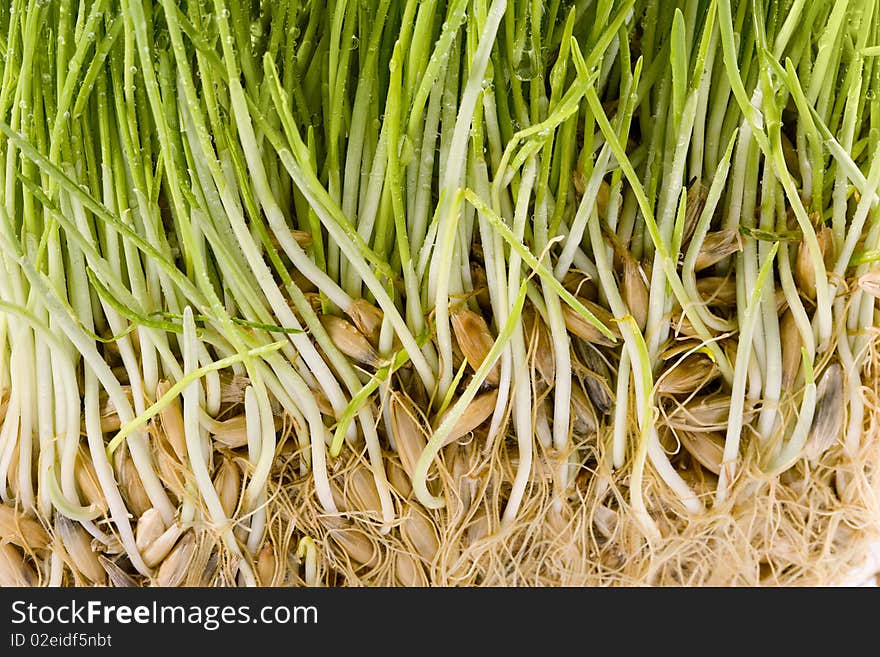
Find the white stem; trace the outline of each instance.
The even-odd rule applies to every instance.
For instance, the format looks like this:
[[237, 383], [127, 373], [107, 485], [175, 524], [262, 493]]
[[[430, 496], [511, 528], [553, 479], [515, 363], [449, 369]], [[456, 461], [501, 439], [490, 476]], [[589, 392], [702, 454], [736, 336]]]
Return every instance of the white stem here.
[[[199, 401], [200, 383], [195, 380], [182, 391], [183, 402], [184, 432], [191, 469], [196, 486], [217, 532], [222, 536], [227, 548], [238, 560], [238, 566], [248, 586], [256, 586], [256, 581], [249, 562], [243, 556], [233, 532], [232, 524], [224, 511], [217, 492], [212, 482], [203, 451], [204, 436], [199, 423]], [[196, 337], [192, 308], [188, 305], [184, 308], [183, 319], [184, 341], [183, 355], [185, 375], [198, 368], [198, 341]]]
[[628, 350], [623, 350], [619, 362], [617, 383], [615, 397], [615, 406], [612, 448], [612, 462], [614, 467], [619, 469], [624, 466], [626, 455], [626, 439], [628, 434], [629, 384], [631, 363]]

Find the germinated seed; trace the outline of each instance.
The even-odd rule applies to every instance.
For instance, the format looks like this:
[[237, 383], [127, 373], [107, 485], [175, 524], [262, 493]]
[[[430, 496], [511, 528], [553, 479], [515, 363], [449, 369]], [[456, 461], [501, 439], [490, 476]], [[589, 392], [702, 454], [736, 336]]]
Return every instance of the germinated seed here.
[[[472, 311], [462, 307], [457, 309], [451, 313], [450, 317], [455, 337], [461, 351], [471, 368], [476, 371], [486, 358], [494, 343], [494, 339], [484, 318]], [[486, 382], [497, 386], [500, 376], [500, 371], [496, 363], [486, 376]]]
[[49, 542], [49, 538], [47, 533], [40, 523], [19, 513], [14, 509], [0, 502], [0, 542], [9, 542], [29, 550], [41, 549], [46, 548]]
[[844, 385], [843, 370], [839, 363], [833, 362], [826, 369], [819, 380], [817, 388], [817, 398], [815, 412], [805, 447], [805, 453], [810, 460], [818, 460], [840, 437], [844, 421]]
[[55, 527], [56, 531], [67, 554], [78, 572], [91, 581], [98, 584], [103, 584], [106, 580], [106, 573], [98, 560], [97, 555], [92, 549], [89, 534], [77, 523], [59, 514], [56, 517]]
[[376, 350], [367, 338], [351, 323], [339, 317], [332, 315], [321, 315], [321, 322], [330, 339], [341, 352], [358, 362], [373, 367], [381, 366], [382, 362]]
[[152, 544], [165, 532], [166, 528], [160, 512], [155, 508], [150, 508], [142, 514], [138, 520], [135, 533], [137, 546], [142, 552]]
[[413, 507], [410, 511], [402, 520], [400, 527], [401, 534], [408, 543], [414, 547], [417, 553], [430, 563], [439, 549], [439, 542], [434, 525], [424, 514]]
[[[455, 423], [444, 441], [443, 446], [448, 445], [462, 438], [478, 427], [492, 415], [497, 401], [498, 391], [492, 390], [476, 396], [468, 405], [463, 413]], [[436, 423], [438, 427], [442, 423], [443, 419], [441, 416]]]
[[8, 543], [4, 543], [0, 542], [0, 587], [28, 587], [37, 585], [37, 576], [33, 569], [24, 559], [20, 551], [14, 546]]
[[187, 575], [190, 570], [197, 546], [193, 533], [186, 533], [181, 539], [172, 552], [162, 562], [155, 579], [155, 585], [162, 587], [178, 587], [186, 580]]
[[169, 527], [157, 538], [150, 543], [142, 552], [142, 557], [147, 566], [151, 567], [155, 567], [166, 558], [183, 532], [182, 527], [176, 522]]

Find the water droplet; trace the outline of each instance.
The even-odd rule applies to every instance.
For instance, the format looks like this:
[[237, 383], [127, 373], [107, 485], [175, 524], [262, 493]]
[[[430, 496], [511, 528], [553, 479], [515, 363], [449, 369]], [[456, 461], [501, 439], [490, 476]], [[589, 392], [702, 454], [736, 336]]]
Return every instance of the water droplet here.
[[135, 66], [131, 66], [129, 70], [129, 71], [131, 74], [135, 74], [138, 72], [138, 68]]

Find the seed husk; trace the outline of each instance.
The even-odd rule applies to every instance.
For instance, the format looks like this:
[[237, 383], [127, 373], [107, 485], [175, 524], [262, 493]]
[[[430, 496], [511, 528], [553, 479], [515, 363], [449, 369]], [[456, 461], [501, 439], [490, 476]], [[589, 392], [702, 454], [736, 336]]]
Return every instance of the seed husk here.
[[217, 537], [210, 537], [205, 534], [196, 534], [196, 548], [191, 567], [185, 583], [186, 586], [237, 586], [236, 573], [238, 569], [238, 565], [243, 557], [227, 554], [225, 561], [221, 559], [220, 550], [221, 540]]
[[313, 242], [312, 235], [307, 231], [295, 229], [291, 229], [290, 232], [294, 239], [301, 248], [306, 249], [310, 247]]
[[213, 483], [218, 495], [219, 500], [224, 513], [227, 518], [232, 518], [237, 507], [241, 488], [241, 472], [237, 465], [227, 458], [223, 458], [215, 476]]
[[27, 550], [42, 549], [47, 547], [49, 543], [49, 537], [42, 525], [38, 522], [21, 514], [14, 509], [0, 502], [0, 542], [9, 542], [17, 545]]
[[376, 350], [367, 338], [353, 324], [342, 318], [332, 315], [321, 315], [320, 320], [330, 339], [341, 352], [358, 362], [373, 367], [378, 367], [383, 363]]
[[185, 486], [183, 476], [184, 468], [171, 453], [171, 447], [159, 446], [158, 443], [154, 453], [159, 477], [164, 486], [171, 496], [179, 500], [183, 498], [185, 493]]
[[221, 396], [221, 404], [234, 404], [243, 402], [245, 390], [251, 383], [249, 377], [241, 375], [229, 375], [225, 371], [220, 374]]
[[106, 573], [98, 560], [97, 555], [92, 549], [89, 536], [82, 526], [58, 513], [55, 524], [56, 532], [66, 552], [77, 571], [92, 582], [102, 585], [106, 580]]
[[[794, 269], [794, 277], [799, 291], [804, 298], [815, 300], [817, 283], [811, 255], [806, 240], [801, 240], [798, 247]], [[824, 226], [815, 233], [825, 266], [833, 249], [833, 233], [830, 227]]]
[[685, 358], [664, 373], [657, 383], [658, 392], [671, 395], [688, 394], [695, 392], [718, 376], [720, 372], [716, 364], [709, 358], [701, 354], [695, 354]]
[[135, 536], [137, 548], [142, 552], [152, 544], [165, 532], [166, 528], [160, 512], [155, 508], [150, 508], [139, 517], [136, 527]]
[[131, 576], [127, 573], [117, 564], [103, 555], [99, 555], [98, 560], [107, 575], [110, 586], [122, 588], [128, 587], [135, 587], [138, 585]]
[[396, 580], [402, 585], [406, 587], [422, 587], [427, 585], [427, 581], [421, 564], [409, 554], [404, 552], [397, 552], [394, 558], [394, 572]]
[[[568, 331], [585, 341], [604, 346], [611, 346], [616, 343], [609, 339], [592, 324], [585, 319], [566, 303], [562, 308], [565, 323]], [[619, 339], [620, 334], [613, 317], [607, 309], [593, 302], [583, 298], [577, 299], [603, 324], [611, 331], [615, 338]]]
[[92, 538], [91, 542], [92, 550], [96, 552], [102, 552], [108, 555], [120, 555], [125, 552], [125, 548], [120, 539], [116, 535], [111, 535], [103, 539]]
[[211, 432], [214, 439], [230, 449], [235, 449], [247, 445], [247, 423], [246, 416], [243, 414], [229, 418], [218, 423], [213, 427]]
[[403, 468], [407, 475], [412, 481], [417, 461], [427, 444], [424, 427], [414, 419], [418, 417], [412, 406], [399, 395], [393, 395], [390, 402], [390, 423], [395, 445]]
[[352, 303], [347, 313], [357, 329], [362, 335], [366, 337], [373, 347], [378, 346], [379, 337], [383, 316], [382, 310], [363, 299], [356, 299]]
[[136, 467], [132, 458], [127, 450], [118, 450], [120, 457], [119, 469], [120, 471], [120, 484], [130, 511], [137, 517], [143, 514], [147, 509], [151, 508], [152, 504], [140, 478]]
[[699, 339], [699, 335], [690, 320], [685, 313], [681, 313], [672, 319], [672, 322], [676, 338], [680, 340], [683, 339]]
[[78, 487], [87, 502], [95, 508], [99, 510], [105, 514], [109, 507], [97, 477], [91, 457], [86, 450], [81, 447], [78, 451], [75, 475]]
[[26, 562], [18, 548], [9, 543], [0, 543], [0, 587], [8, 588], [17, 587], [28, 587], [37, 585], [37, 576], [32, 567]]
[[380, 498], [371, 472], [366, 466], [358, 465], [351, 473], [348, 480], [349, 486], [349, 500], [354, 503], [358, 510], [365, 513], [371, 513], [377, 515], [381, 515], [382, 510]]
[[555, 364], [554, 351], [549, 330], [537, 312], [532, 307], [528, 307], [523, 310], [522, 319], [526, 339], [535, 364], [535, 368], [545, 384], [552, 385], [555, 381]]
[[404, 540], [408, 542], [422, 558], [429, 562], [433, 560], [439, 548], [439, 543], [433, 522], [422, 513], [413, 507], [408, 514], [402, 520], [400, 530]]
[[20, 490], [19, 487], [18, 466], [19, 462], [19, 450], [14, 448], [9, 462], [7, 478], [7, 483], [11, 495], [11, 499], [18, 499]]
[[445, 459], [446, 467], [452, 478], [452, 486], [447, 488], [446, 498], [449, 511], [449, 518], [457, 519], [469, 508], [472, 498], [474, 479], [467, 475], [471, 470], [471, 443], [465, 445], [459, 444], [450, 445], [445, 451]]
[[664, 347], [660, 354], [660, 358], [665, 361], [669, 361], [690, 351], [694, 351], [699, 347], [700, 343], [698, 340], [693, 340], [685, 339], [683, 340], [677, 340], [669, 341], [668, 346]]
[[648, 303], [649, 292], [644, 275], [637, 261], [633, 257], [624, 258], [624, 269], [621, 288], [622, 297], [631, 315], [641, 331], [646, 330]]
[[579, 298], [579, 300], [587, 299], [593, 301], [598, 297], [598, 288], [596, 283], [589, 275], [577, 270], [571, 270], [564, 276], [562, 284], [564, 288], [569, 292]]
[[256, 567], [259, 583], [263, 586], [270, 586], [273, 584], [277, 563], [275, 551], [271, 543], [266, 543], [260, 550], [257, 557]]
[[[159, 417], [164, 436], [173, 449], [180, 463], [186, 463], [186, 447], [183, 417], [179, 399], [175, 398], [159, 412]], [[162, 397], [172, 387], [168, 381], [164, 380], [158, 383], [156, 393], [157, 399]]]
[[376, 558], [376, 551], [374, 545], [363, 531], [354, 527], [352, 523], [337, 517], [326, 517], [321, 519], [322, 523], [328, 528], [328, 535], [337, 545], [343, 549], [354, 562], [367, 566], [372, 565]]
[[142, 552], [142, 557], [146, 565], [151, 568], [156, 566], [166, 558], [183, 532], [182, 527], [176, 522], [169, 527], [157, 538], [150, 543]]
[[312, 393], [321, 414], [331, 417], [335, 417], [335, 411], [329, 399], [324, 391], [320, 389], [313, 389]]
[[[719, 392], [690, 399], [684, 404], [676, 405], [667, 417], [668, 426], [676, 431], [691, 432], [709, 432], [726, 431], [731, 403], [729, 394]], [[754, 413], [753, 405], [746, 400], [743, 411], [743, 422], [747, 423], [752, 420]]]
[[697, 279], [696, 285], [698, 293], [708, 306], [715, 307], [722, 307], [727, 308], [736, 303], [737, 297], [736, 283], [734, 277], [730, 276], [705, 276]]
[[708, 196], [708, 188], [703, 184], [701, 180], [695, 178], [691, 182], [688, 188], [686, 202], [686, 207], [684, 224], [682, 238], [682, 244], [687, 245], [692, 237]]
[[609, 383], [612, 379], [608, 366], [594, 347], [578, 339], [572, 340], [579, 362], [576, 368], [577, 374], [584, 386], [587, 394], [600, 414], [606, 415], [610, 413], [614, 405], [615, 395]]
[[468, 545], [472, 545], [488, 536], [490, 528], [488, 516], [485, 508], [480, 508], [475, 514], [468, 526], [467, 533], [467, 541]]
[[[313, 243], [312, 235], [307, 231], [296, 229], [289, 229], [290, 236], [294, 239], [301, 248], [308, 249]], [[272, 232], [269, 236], [269, 240], [275, 250], [284, 253], [277, 235]]]
[[[121, 428], [121, 422], [116, 408], [112, 400], [102, 394], [103, 403], [101, 405], [101, 415], [100, 419], [102, 432], [106, 433], [117, 431]], [[130, 385], [123, 385], [121, 388], [129, 403], [133, 404], [133, 394]]]
[[720, 473], [724, 449], [724, 438], [721, 433], [712, 431], [693, 432], [689, 431], [679, 431], [677, 435], [683, 447], [704, 467], [716, 475]]
[[596, 506], [593, 515], [593, 524], [606, 539], [612, 536], [619, 521], [618, 513], [602, 503]]
[[[227, 585], [233, 585], [225, 583], [227, 579], [223, 573], [218, 574], [220, 562], [219, 554], [216, 550], [212, 550], [208, 556], [203, 559], [204, 563], [200, 580], [200, 586], [209, 586], [213, 584], [216, 586]], [[197, 567], [195, 557], [193, 567]]]
[[722, 230], [708, 233], [703, 242], [694, 263], [694, 271], [701, 271], [721, 261], [742, 249], [742, 240], [738, 230]]
[[[462, 438], [475, 429], [490, 417], [495, 407], [498, 394], [498, 390], [492, 390], [476, 396], [470, 403], [454, 425], [445, 440], [443, 446], [448, 445]], [[437, 427], [443, 422], [443, 416], [437, 419]]]
[[[464, 307], [458, 307], [450, 316], [452, 326], [457, 343], [461, 351], [471, 368], [476, 371], [483, 362], [494, 344], [494, 339], [485, 320], [478, 314]], [[486, 376], [486, 382], [496, 386], [500, 379], [499, 367], [496, 363]]]
[[571, 389], [571, 429], [573, 434], [580, 437], [588, 437], [596, 434], [598, 427], [598, 422], [595, 409], [589, 398], [578, 385], [573, 385]]
[[[323, 311], [323, 302], [320, 294], [315, 291], [304, 293], [304, 295], [306, 300], [309, 304], [316, 315], [320, 315]], [[302, 321], [302, 318], [298, 310], [294, 308], [294, 312]]]
[[155, 579], [156, 586], [163, 587], [178, 587], [184, 582], [191, 567], [197, 548], [195, 538], [192, 533], [187, 533], [162, 562]]
[[801, 365], [802, 359], [801, 349], [802, 345], [802, 340], [793, 315], [790, 311], [786, 311], [780, 321], [780, 334], [782, 365], [782, 372], [781, 383], [784, 390], [791, 388], [795, 381]]
[[403, 467], [397, 459], [388, 459], [386, 467], [386, 471], [389, 483], [394, 490], [404, 499], [408, 498], [412, 492], [412, 487], [410, 479]]
[[816, 461], [830, 448], [839, 437], [843, 428], [845, 407], [843, 370], [839, 363], [833, 362], [826, 369], [819, 381], [817, 388], [817, 398], [815, 412], [805, 447], [805, 455], [811, 460]]

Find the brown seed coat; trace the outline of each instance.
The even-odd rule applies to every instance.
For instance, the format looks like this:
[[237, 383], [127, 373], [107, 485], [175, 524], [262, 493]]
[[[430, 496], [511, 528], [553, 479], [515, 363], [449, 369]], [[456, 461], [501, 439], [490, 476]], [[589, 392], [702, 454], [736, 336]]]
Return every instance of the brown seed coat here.
[[102, 585], [106, 580], [106, 573], [98, 560], [97, 555], [92, 549], [89, 536], [79, 523], [57, 514], [55, 524], [56, 532], [75, 569], [90, 581]]
[[[485, 320], [478, 314], [463, 307], [459, 307], [451, 313], [450, 318], [455, 337], [461, 351], [471, 368], [476, 371], [488, 355], [494, 343], [494, 339]], [[488, 373], [485, 380], [492, 385], [497, 385], [500, 378], [500, 372], [497, 362]]]

